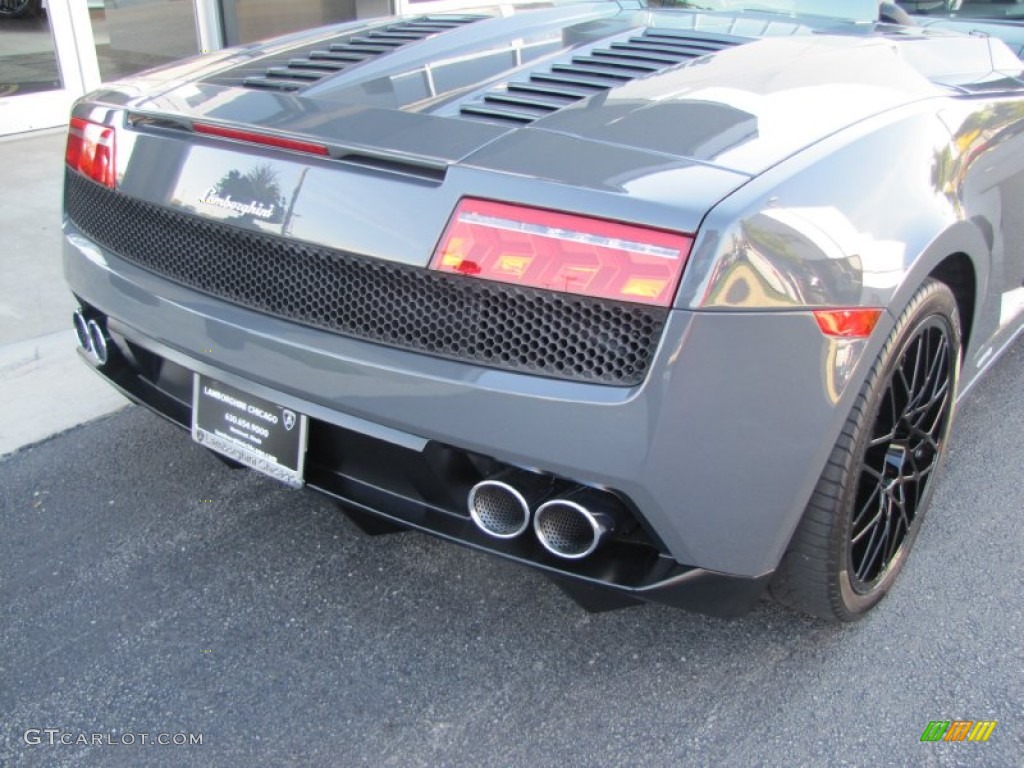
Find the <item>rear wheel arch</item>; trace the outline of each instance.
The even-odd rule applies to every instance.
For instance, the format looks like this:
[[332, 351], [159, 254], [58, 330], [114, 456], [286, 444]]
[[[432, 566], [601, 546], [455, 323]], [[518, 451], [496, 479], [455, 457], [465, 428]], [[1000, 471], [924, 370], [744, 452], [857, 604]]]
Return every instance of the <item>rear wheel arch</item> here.
[[918, 287], [898, 318], [860, 391], [770, 585], [771, 595], [786, 605], [822, 618], [849, 621], [864, 615], [886, 594], [899, 572], [919, 530], [934, 484], [933, 473], [940, 466], [953, 415], [962, 337], [957, 299], [948, 285], [930, 276]]
[[[958, 328], [960, 343], [961, 366], [967, 358], [968, 345], [975, 325], [975, 314], [979, 307], [979, 283], [988, 276], [987, 262], [983, 265], [962, 250], [947, 251], [943, 257], [933, 255], [942, 252], [941, 248], [932, 248], [922, 255], [896, 292], [890, 302], [890, 312], [894, 321], [907, 310], [917, 294], [928, 281], [933, 280], [944, 284], [952, 293], [955, 299], [959, 318]], [[935, 240], [935, 244], [951, 247], [958, 243], [962, 245], [969, 243], [988, 252], [984, 238], [975, 238], [981, 234], [967, 222], [959, 222], [964, 226], [951, 229]], [[868, 371], [875, 364], [876, 356], [884, 350], [883, 342], [865, 363]], [[795, 527], [789, 538], [790, 544], [796, 534]], [[906, 299], [901, 300], [901, 294], [906, 294]]]
[[962, 220], [956, 222], [933, 238], [929, 244], [912, 262], [888, 300], [888, 305], [894, 318], [904, 311], [920, 288], [930, 279], [944, 283], [954, 294], [960, 316], [963, 354], [966, 361], [970, 339], [976, 338], [979, 327], [978, 321], [982, 303], [980, 298], [985, 295], [990, 277], [992, 248], [990, 229], [972, 220]]
[[977, 308], [977, 278], [974, 263], [965, 253], [959, 252], [950, 255], [931, 271], [929, 277], [945, 284], [952, 292], [956, 300], [960, 318], [961, 330], [961, 344], [963, 351], [968, 349], [974, 325], [975, 312]]

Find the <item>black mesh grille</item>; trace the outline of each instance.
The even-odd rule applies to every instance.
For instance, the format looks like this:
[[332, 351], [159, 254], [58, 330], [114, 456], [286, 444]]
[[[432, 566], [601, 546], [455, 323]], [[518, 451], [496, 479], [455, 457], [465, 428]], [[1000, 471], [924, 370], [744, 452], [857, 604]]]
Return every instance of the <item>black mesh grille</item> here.
[[648, 368], [668, 314], [666, 309], [575, 296], [473, 279], [397, 264], [242, 229], [130, 198], [68, 171], [65, 184], [65, 208], [72, 222], [97, 242], [131, 262], [187, 286], [255, 310], [363, 340], [497, 368], [559, 378], [623, 386], [640, 384]]

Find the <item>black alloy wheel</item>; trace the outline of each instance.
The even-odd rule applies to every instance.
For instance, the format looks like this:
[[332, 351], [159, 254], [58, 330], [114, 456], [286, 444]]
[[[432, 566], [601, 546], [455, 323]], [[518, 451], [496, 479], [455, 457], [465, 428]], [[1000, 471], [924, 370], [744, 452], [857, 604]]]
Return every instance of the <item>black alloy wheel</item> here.
[[921, 324], [907, 344], [889, 378], [866, 452], [860, 466], [856, 500], [847, 543], [851, 585], [857, 594], [867, 594], [877, 585], [893, 562], [907, 538], [935, 469], [950, 421], [954, 374], [949, 327], [941, 319], [933, 316]]
[[860, 618], [885, 596], [902, 567], [918, 533], [946, 445], [954, 413], [961, 351], [961, 331], [955, 298], [946, 285], [930, 279], [917, 292], [897, 322], [861, 390], [772, 583], [771, 594], [781, 602], [802, 611], [831, 620], [850, 621]]

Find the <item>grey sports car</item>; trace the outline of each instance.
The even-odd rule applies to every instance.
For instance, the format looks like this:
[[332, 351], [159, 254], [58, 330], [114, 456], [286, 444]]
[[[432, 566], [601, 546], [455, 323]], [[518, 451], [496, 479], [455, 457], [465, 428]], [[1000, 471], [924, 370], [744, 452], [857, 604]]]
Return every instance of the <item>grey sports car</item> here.
[[765, 594], [810, 614], [848, 622], [867, 613], [891, 587], [918, 534], [950, 433], [955, 403], [1024, 328], [1024, 64], [1001, 38], [955, 31], [956, 19], [923, 27], [898, 6], [866, 0], [704, 1], [657, 9], [633, 2], [572, 2], [372, 20], [332, 26], [198, 58], [105, 86], [73, 107], [66, 156], [64, 255], [67, 279], [81, 306], [74, 319], [83, 358], [122, 392], [179, 425], [225, 461], [328, 494], [368, 533], [416, 529], [540, 569], [591, 611], [651, 600], [719, 615], [741, 614]]

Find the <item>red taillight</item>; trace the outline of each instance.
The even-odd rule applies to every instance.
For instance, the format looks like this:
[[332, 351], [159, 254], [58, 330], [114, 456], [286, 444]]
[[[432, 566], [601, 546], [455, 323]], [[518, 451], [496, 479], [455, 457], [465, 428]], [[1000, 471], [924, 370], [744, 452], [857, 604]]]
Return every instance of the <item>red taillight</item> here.
[[112, 127], [73, 117], [70, 122], [65, 159], [68, 166], [99, 183], [111, 188], [116, 187], [115, 148], [115, 132]]
[[193, 130], [198, 133], [283, 149], [310, 154], [325, 156], [329, 154], [328, 148], [324, 145], [267, 134], [236, 129], [202, 123], [193, 123]]
[[617, 300], [664, 306], [672, 303], [693, 239], [682, 234], [611, 221], [503, 203], [467, 198], [459, 202], [430, 263], [432, 269], [515, 284]]
[[870, 335], [882, 313], [882, 309], [870, 308], [857, 308], [859, 309], [819, 310], [813, 313], [821, 331], [827, 336], [843, 338], [865, 338]]

